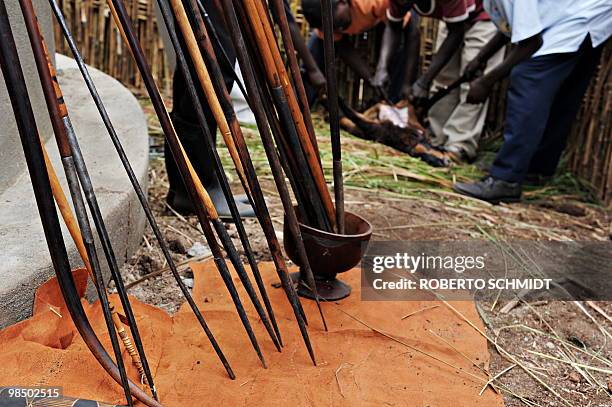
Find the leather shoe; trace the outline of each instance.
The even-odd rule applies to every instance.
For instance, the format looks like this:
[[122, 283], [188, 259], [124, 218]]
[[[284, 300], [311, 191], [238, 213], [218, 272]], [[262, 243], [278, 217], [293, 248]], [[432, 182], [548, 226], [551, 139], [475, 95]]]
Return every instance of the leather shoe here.
[[515, 183], [497, 179], [491, 176], [487, 176], [480, 181], [472, 183], [455, 183], [453, 189], [458, 193], [469, 196], [495, 204], [502, 202], [508, 203], [519, 202], [521, 198], [522, 190], [521, 184], [517, 182]]

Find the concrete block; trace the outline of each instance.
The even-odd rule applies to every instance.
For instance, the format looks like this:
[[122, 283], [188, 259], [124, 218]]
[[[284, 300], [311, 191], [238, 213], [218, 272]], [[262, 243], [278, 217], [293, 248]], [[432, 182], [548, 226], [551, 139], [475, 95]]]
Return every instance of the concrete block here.
[[[115, 253], [120, 264], [129, 258], [140, 242], [145, 223], [144, 214], [87, 89], [73, 60], [57, 54], [58, 76], [89, 171], [104, 218], [112, 240]], [[0, 240], [2, 248], [0, 252], [0, 328], [29, 316], [36, 287], [54, 275], [28, 175], [25, 169], [16, 177], [8, 188], [0, 191]], [[108, 110], [141, 185], [146, 186], [149, 144], [146, 119], [136, 98], [118, 82], [99, 71], [91, 69], [92, 76]], [[46, 141], [46, 146], [68, 196], [68, 191], [54, 139], [50, 138]], [[81, 264], [78, 255], [68, 233], [63, 230], [73, 268]], [[19, 150], [14, 152], [12, 161], [24, 161], [23, 154], [18, 145]], [[102, 264], [106, 263], [100, 247], [98, 251]]]

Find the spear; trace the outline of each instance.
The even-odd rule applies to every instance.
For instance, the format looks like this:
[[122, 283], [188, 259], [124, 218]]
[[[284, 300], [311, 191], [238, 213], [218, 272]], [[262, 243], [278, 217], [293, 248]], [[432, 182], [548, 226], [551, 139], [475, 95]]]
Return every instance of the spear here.
[[327, 219], [333, 229], [335, 212], [318, 157], [307, 130], [294, 92], [288, 79], [287, 73], [283, 63], [275, 36], [271, 26], [267, 12], [260, 0], [243, 0], [245, 10], [251, 24], [262, 57], [269, 59], [270, 66], [267, 62], [264, 67], [268, 73], [269, 85], [273, 88], [281, 86], [285, 95], [287, 106], [295, 124], [303, 152], [309, 165], [310, 171], [318, 193], [319, 198], [323, 205]]
[[314, 177], [311, 176], [312, 170], [302, 149], [296, 123], [287, 102], [286, 94], [282, 86], [278, 69], [278, 63], [271, 51], [255, 3], [251, 2], [243, 5], [236, 1], [236, 7], [242, 15], [244, 21], [243, 28], [254, 45], [250, 47], [255, 51], [252, 55], [255, 61], [260, 58], [274, 99], [280, 121], [284, 131], [283, 144], [288, 147], [285, 152], [295, 169], [293, 173], [300, 188], [296, 191], [302, 194], [301, 200], [304, 205], [303, 209], [308, 217], [303, 220], [319, 228], [325, 228], [329, 226], [321, 200], [316, 199], [318, 191], [314, 181]]
[[[276, 66], [278, 72], [268, 70], [269, 80], [272, 82], [271, 91], [277, 102], [278, 115], [281, 119], [289, 116], [288, 107], [288, 103], [284, 103], [284, 96], [288, 93], [282, 91], [281, 87], [278, 82], [279, 74], [284, 68], [280, 59], [280, 53], [275, 57], [274, 53], [271, 54], [266, 47], [266, 39], [271, 49], [278, 49], [276, 41], [268, 25], [267, 31], [265, 28], [267, 21], [269, 23], [267, 14], [261, 6], [258, 11], [257, 4], [262, 5], [252, 0], [245, 0], [245, 5], [244, 9], [251, 22], [251, 27], [255, 36], [255, 40], [259, 46], [259, 50], [262, 51], [263, 61], [265, 68]], [[326, 331], [327, 329], [326, 321], [320, 303], [316, 287], [314, 276], [310, 267], [299, 229], [297, 217], [294, 224], [292, 219], [289, 226], [298, 243], [298, 253], [306, 279], [306, 282], [314, 297], [322, 320]], [[299, 146], [294, 144], [291, 149], [296, 155], [297, 160], [299, 163], [302, 150]], [[285, 140], [289, 143], [298, 139], [298, 137], [292, 137], [291, 132]], [[291, 131], [293, 128], [290, 122], [285, 121], [285, 130]], [[321, 168], [318, 164], [314, 165], [319, 169]], [[324, 190], [328, 192], [325, 185]], [[312, 164], [309, 168], [313, 169]], [[307, 135], [306, 141], [309, 140]]]
[[[305, 251], [296, 213], [283, 175], [283, 171], [275, 145], [267, 123], [263, 100], [257, 85], [257, 80], [248, 53], [245, 41], [241, 31], [237, 16], [231, 0], [222, 0], [223, 9], [226, 17], [228, 28], [234, 44], [241, 69], [244, 75], [254, 114], [256, 118], [261, 137], [266, 153], [288, 222], [289, 229], [298, 243], [297, 247], [301, 258], [305, 259], [304, 266], [312, 274]], [[311, 347], [307, 344], [312, 361], [316, 364]], [[304, 312], [294, 307], [296, 318]], [[291, 283], [281, 279], [284, 285]], [[306, 331], [305, 328], [300, 327], [303, 331], [303, 336]], [[325, 321], [322, 317], [325, 326]]]
[[[301, 109], [308, 132], [318, 157], [320, 158], [317, 142], [311, 115], [300, 68], [298, 63], [295, 49], [285, 9], [282, 0], [271, 0], [272, 7], [274, 8], [276, 20], [280, 30], [288, 61], [292, 79], [295, 87], [297, 91], [297, 95], [302, 109]], [[260, 0], [265, 3], [266, 0]]]
[[175, 279], [181, 291], [204, 331], [230, 378], [235, 380], [235, 375], [195, 302], [189, 290], [181, 278], [175, 263], [171, 255], [166, 241], [156, 221], [145, 194], [138, 181], [104, 105], [99, 95], [86, 65], [78, 49], [59, 6], [55, 0], [50, 0], [50, 4], [66, 40], [90, 92], [124, 168], [134, 189], [164, 256]]
[[[202, 184], [183, 148], [173, 126], [169, 115], [145, 58], [144, 53], [135, 34], [122, 0], [108, 0], [109, 7], [114, 9], [113, 14], [118, 19], [117, 24], [122, 27], [136, 63], [141, 74], [172, 154], [176, 162], [191, 199], [195, 206], [197, 215], [207, 241], [212, 252], [216, 266], [228, 290], [252, 345], [264, 367], [266, 363], [239, 296], [228, 269], [220, 248], [210, 224], [211, 222], [227, 250], [233, 246], [224, 225], [220, 219], [212, 201]], [[238, 254], [229, 250], [228, 254], [230, 258]]]
[[[89, 257], [87, 248], [78, 222], [71, 209], [54, 167], [49, 158], [43, 140], [40, 141], [46, 169], [49, 175], [49, 179], [53, 196], [60, 211], [61, 215], [87, 271], [92, 280], [95, 281], [95, 275]], [[118, 314], [117, 309], [109, 298], [109, 306], [111, 311], [112, 319], [118, 334], [130, 356], [140, 375], [142, 381], [147, 381], [147, 376], [139, 355], [129, 335], [125, 329]]]
[[[178, 64], [185, 79], [187, 87], [193, 102], [200, 125], [204, 133], [207, 148], [213, 157], [214, 167], [220, 179], [222, 188], [227, 200], [252, 271], [257, 280], [262, 281], [259, 269], [250, 245], [248, 238], [231, 192], [231, 190], [214, 144], [201, 103], [197, 94], [193, 78], [177, 35], [173, 27], [172, 14], [166, 3], [162, 0], [158, 2], [177, 56]], [[216, 94], [210, 77], [199, 49], [195, 35], [189, 23], [188, 17], [182, 3], [176, 0], [171, 0], [170, 2], [174, 11], [174, 15], [181, 30], [199, 80], [215, 118], [220, 127], [225, 142], [229, 149], [248, 196], [251, 196], [241, 160], [236, 149], [231, 132]], [[276, 335], [278, 330], [275, 319], [273, 329], [239, 257], [237, 254], [230, 257], [237, 272], [270, 337], [280, 352], [280, 344]], [[264, 302], [268, 297], [262, 282], [259, 286]], [[226, 250], [235, 251], [231, 239], [227, 239], [228, 243]], [[222, 233], [227, 233], [224, 228]]]
[[[226, 126], [243, 164], [243, 170], [247, 173], [242, 175], [244, 190], [250, 191], [249, 198], [256, 211], [278, 272], [286, 269], [280, 248], [261, 188], [239, 123], [234, 111], [229, 93], [225, 86], [223, 75], [217, 61], [206, 27], [198, 10], [197, 1], [189, 1], [188, 6], [190, 13], [193, 17], [195, 31], [198, 41], [200, 56], [204, 58], [209, 69], [208, 71], [211, 77], [212, 93], [216, 92], [218, 96], [219, 107], [223, 114], [222, 122]], [[276, 336], [282, 346], [282, 341], [270, 301], [265, 289], [265, 285], [258, 270], [254, 275], [265, 305], [275, 330]], [[290, 292], [285, 292], [290, 300], [297, 301], [297, 294], [293, 298]], [[202, 68], [207, 68], [203, 64]]]
[[344, 193], [341, 148], [339, 120], [337, 80], [334, 46], [333, 8], [330, 0], [322, 0], [321, 7], [323, 33], [324, 37], [324, 51], [326, 78], [326, 82], [327, 102], [329, 114], [330, 128], [332, 147], [334, 190], [336, 209], [336, 223], [339, 234], [345, 234], [344, 215]]
[[[212, 44], [201, 15], [197, 11], [197, 0], [189, 0], [190, 8], [195, 20], [194, 26], [198, 28], [202, 53], [205, 57], [213, 79], [216, 90], [221, 95], [219, 99], [223, 105], [223, 109], [229, 121], [235, 141], [247, 172], [247, 179], [251, 184], [251, 189], [256, 204], [255, 207], [260, 209], [259, 219], [273, 257], [279, 277], [289, 280], [289, 274], [274, 229], [256, 173], [241, 129], [234, 111], [229, 93], [225, 86], [222, 73], [215, 54]], [[291, 289], [286, 291], [289, 300], [299, 304], [295, 290]]]
[[[105, 285], [96, 251], [92, 233], [80, 188], [76, 161], [73, 154], [72, 147], [68, 139], [68, 133], [72, 127], [68, 117], [68, 113], [59, 86], [54, 68], [48, 56], [46, 47], [39, 28], [31, 0], [20, 0], [20, 4], [29, 37], [47, 106], [69, 186], [88, 256], [94, 275], [94, 281], [102, 307], [105, 320], [120, 373], [123, 388], [128, 405], [132, 406], [132, 398], [127, 375], [110, 309]], [[140, 355], [144, 365], [147, 358]], [[141, 338], [134, 337], [137, 341]]]
[[[4, 0], [0, 0], [0, 65], [13, 109], [41, 220], [50, 255], [66, 306], [76, 327], [87, 346], [100, 364], [117, 382], [121, 381], [119, 369], [105, 350], [92, 328], [82, 306], [73, 278], [57, 214], [49, 181], [49, 175], [46, 170], [38, 132], [19, 58], [15, 44]], [[150, 397], [133, 383], [129, 382], [131, 392], [139, 400], [151, 407], [163, 407], [160, 403]]]

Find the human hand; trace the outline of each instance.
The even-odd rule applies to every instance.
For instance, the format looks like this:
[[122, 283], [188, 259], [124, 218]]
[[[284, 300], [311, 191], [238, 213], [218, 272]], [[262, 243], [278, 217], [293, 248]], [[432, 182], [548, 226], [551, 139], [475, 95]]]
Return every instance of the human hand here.
[[385, 88], [389, 81], [389, 75], [387, 69], [383, 68], [379, 68], [381, 69], [377, 69], [374, 75], [370, 80], [370, 82], [373, 87], [382, 89]]
[[423, 105], [427, 100], [429, 96], [429, 84], [420, 78], [414, 82], [410, 90], [409, 100], [417, 107]]
[[486, 61], [481, 60], [480, 58], [476, 57], [469, 62], [466, 67], [464, 71], [463, 75], [469, 82], [483, 75], [486, 68]]
[[470, 88], [466, 98], [466, 103], [473, 104], [480, 104], [485, 102], [489, 95], [491, 91], [492, 86], [486, 78], [487, 77], [480, 77], [470, 83]]
[[308, 76], [310, 84], [315, 88], [318, 94], [322, 94], [325, 92], [326, 84], [326, 79], [324, 75], [319, 68], [308, 72]]

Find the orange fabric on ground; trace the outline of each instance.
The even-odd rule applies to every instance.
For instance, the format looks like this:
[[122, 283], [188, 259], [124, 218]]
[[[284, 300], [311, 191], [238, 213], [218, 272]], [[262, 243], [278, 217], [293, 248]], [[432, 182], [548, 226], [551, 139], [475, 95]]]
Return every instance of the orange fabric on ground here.
[[[275, 312], [285, 346], [281, 354], [275, 350], [243, 289], [239, 290], [269, 367], [262, 368], [250, 344], [225, 288], [212, 262], [191, 265], [195, 276], [194, 298], [238, 377], [233, 381], [229, 379], [188, 306], [184, 304], [174, 318], [158, 309], [133, 299], [132, 303], [161, 400], [165, 406], [288, 406], [378, 406], [387, 403], [400, 406], [504, 406], [501, 397], [490, 389], [478, 396], [484, 383], [374, 332], [342, 313], [340, 309], [409, 344], [476, 375], [484, 376], [460, 355], [428, 331], [433, 330], [485, 368], [489, 363], [486, 340], [442, 305], [416, 314], [404, 320], [402, 316], [432, 305], [428, 302], [360, 302], [359, 270], [346, 273], [341, 278], [353, 286], [353, 294], [338, 304], [322, 304], [330, 331], [324, 332], [314, 302], [305, 300], [303, 304], [310, 321], [309, 331], [319, 366], [312, 367], [290, 307], [282, 290], [269, 286], [278, 280], [272, 263], [262, 263], [261, 268]], [[52, 280], [40, 288], [37, 294], [34, 317], [0, 331], [0, 386], [62, 386], [65, 395], [114, 403], [122, 403], [122, 390], [99, 366], [76, 331], [61, 299], [56, 283]], [[87, 314], [106, 348], [110, 348], [99, 303], [91, 305], [83, 301]], [[469, 319], [481, 325], [473, 303], [456, 301], [455, 306]], [[128, 362], [129, 375], [136, 382], [137, 370]], [[113, 295], [112, 300], [119, 305], [118, 297]], [[125, 361], [130, 359], [124, 350]]]

